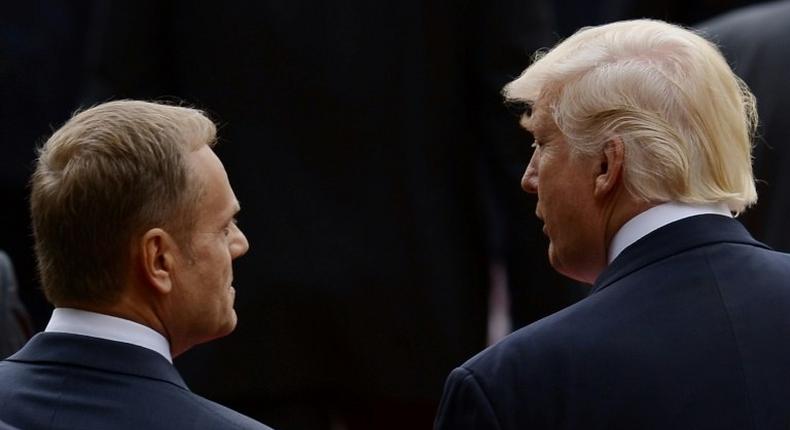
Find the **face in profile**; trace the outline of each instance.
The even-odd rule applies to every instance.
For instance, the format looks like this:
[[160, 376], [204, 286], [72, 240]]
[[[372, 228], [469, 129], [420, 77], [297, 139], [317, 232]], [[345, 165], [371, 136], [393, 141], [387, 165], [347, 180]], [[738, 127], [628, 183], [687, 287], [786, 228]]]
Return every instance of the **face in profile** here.
[[594, 197], [595, 178], [599, 167], [595, 158], [573, 154], [564, 136], [547, 113], [539, 108], [525, 125], [535, 137], [534, 152], [522, 180], [522, 189], [538, 196], [536, 215], [544, 223], [543, 230], [550, 240], [548, 255], [551, 265], [559, 272], [574, 279], [591, 283], [587, 272], [590, 264], [600, 259], [601, 252], [606, 255], [600, 212]]
[[239, 204], [232, 190], [226, 173], [222, 164], [210, 147], [204, 146], [188, 156], [194, 176], [204, 187], [197, 205], [197, 214], [189, 248], [181, 247], [177, 257], [174, 288], [176, 296], [173, 306], [179, 314], [180, 326], [184, 336], [192, 345], [230, 334], [236, 326], [237, 316], [234, 309], [235, 291], [233, 287], [233, 276], [232, 261], [247, 252], [249, 246], [246, 238], [237, 225], [235, 218], [239, 210]]

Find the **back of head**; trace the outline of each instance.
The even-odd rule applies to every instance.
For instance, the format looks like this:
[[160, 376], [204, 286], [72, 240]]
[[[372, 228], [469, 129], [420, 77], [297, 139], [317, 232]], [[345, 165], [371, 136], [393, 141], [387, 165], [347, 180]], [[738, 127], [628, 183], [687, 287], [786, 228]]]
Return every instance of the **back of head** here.
[[690, 203], [726, 202], [732, 211], [739, 212], [757, 200], [751, 166], [751, 139], [756, 121], [753, 96], [732, 71], [716, 47], [693, 32], [664, 22], [651, 20], [635, 20], [582, 29], [546, 53], [538, 54], [535, 62], [518, 78], [505, 87], [505, 95], [510, 99], [546, 105], [551, 117], [577, 155], [599, 153], [606, 142], [614, 138], [622, 139], [625, 151], [624, 178], [626, 188], [635, 198], [652, 203], [675, 201]]
[[193, 220], [194, 206], [199, 196], [199, 185], [189, 180], [191, 174], [184, 156], [205, 145], [214, 145], [216, 126], [198, 110], [147, 102], [123, 100], [105, 103], [77, 113], [48, 139], [40, 150], [36, 168], [31, 180], [31, 213], [40, 275], [46, 296], [56, 306], [82, 304], [105, 305], [117, 300], [130, 270], [129, 263], [132, 242], [137, 235], [153, 227], [167, 228], [181, 241], [186, 239]]

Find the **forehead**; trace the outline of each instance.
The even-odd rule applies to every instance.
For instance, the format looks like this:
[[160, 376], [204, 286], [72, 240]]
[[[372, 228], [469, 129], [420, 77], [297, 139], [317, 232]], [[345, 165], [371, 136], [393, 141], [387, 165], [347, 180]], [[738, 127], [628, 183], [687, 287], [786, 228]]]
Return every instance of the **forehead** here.
[[204, 146], [197, 151], [191, 152], [190, 157], [195, 177], [202, 189], [199, 205], [200, 210], [211, 212], [224, 212], [232, 209], [238, 206], [238, 203], [230, 185], [225, 169], [220, 160], [209, 146]]

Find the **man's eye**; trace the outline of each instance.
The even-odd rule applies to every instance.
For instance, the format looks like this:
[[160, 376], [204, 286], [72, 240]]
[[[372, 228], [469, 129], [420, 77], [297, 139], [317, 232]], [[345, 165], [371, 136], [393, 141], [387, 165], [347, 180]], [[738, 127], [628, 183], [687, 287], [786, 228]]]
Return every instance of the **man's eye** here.
[[227, 236], [229, 235], [231, 231], [231, 227], [235, 226], [239, 223], [238, 222], [237, 218], [233, 218], [229, 224], [223, 229], [223, 233]]

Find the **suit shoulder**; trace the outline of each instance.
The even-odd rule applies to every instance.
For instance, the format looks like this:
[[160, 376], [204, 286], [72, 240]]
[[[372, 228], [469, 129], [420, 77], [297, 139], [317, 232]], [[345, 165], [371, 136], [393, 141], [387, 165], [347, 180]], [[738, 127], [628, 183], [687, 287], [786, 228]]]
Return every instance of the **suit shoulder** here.
[[489, 430], [500, 429], [499, 421], [493, 405], [487, 393], [478, 382], [474, 374], [462, 367], [454, 370], [448, 378], [438, 411], [435, 423], [435, 430], [442, 430], [448, 429], [458, 430], [462, 429]]
[[711, 268], [718, 272], [724, 271], [738, 279], [746, 277], [753, 281], [768, 280], [774, 282], [783, 280], [790, 276], [790, 254], [771, 249], [761, 248], [745, 244], [725, 244], [718, 246], [713, 246], [706, 249]]
[[451, 373], [446, 385], [437, 423], [466, 423], [462, 425], [449, 425], [441, 428], [487, 429], [510, 428], [522, 428], [524, 423], [530, 423], [537, 428], [551, 428], [561, 421], [558, 404], [564, 396], [563, 391], [572, 384], [574, 369], [581, 351], [590, 347], [582, 329], [585, 319], [589, 318], [594, 306], [589, 297], [580, 302], [518, 330], [475, 356]]
[[23, 428], [38, 428], [43, 426], [48, 413], [55, 413], [56, 427], [61, 428], [172, 429], [210, 429], [267, 430], [268, 427], [246, 416], [196, 394], [184, 387], [165, 380], [63, 365], [17, 362], [7, 360], [0, 362], [0, 381], [5, 383], [0, 395], [6, 405], [16, 404], [15, 412], [0, 408], [0, 412], [14, 413]]
[[593, 313], [598, 313], [595, 309], [595, 298], [589, 297], [579, 302], [520, 329], [479, 353], [460, 366], [475, 377], [485, 390], [487, 384], [499, 379], [517, 376], [520, 381], [528, 380], [533, 384], [541, 380], [548, 381], [559, 377], [562, 370], [586, 344], [584, 331], [585, 322], [594, 319]]
[[190, 412], [200, 417], [201, 425], [199, 428], [220, 428], [246, 430], [271, 430], [271, 428], [249, 417], [213, 401], [191, 392], [185, 391], [184, 400], [193, 405]]

